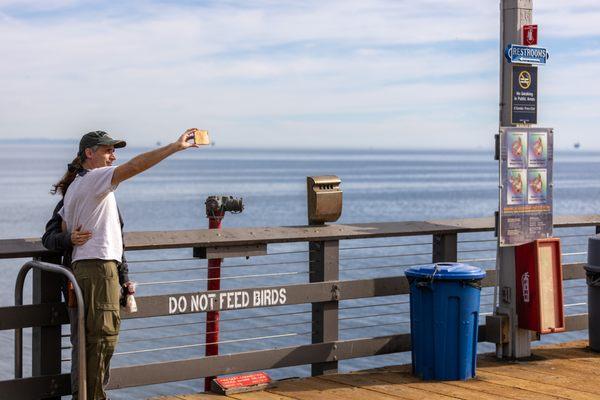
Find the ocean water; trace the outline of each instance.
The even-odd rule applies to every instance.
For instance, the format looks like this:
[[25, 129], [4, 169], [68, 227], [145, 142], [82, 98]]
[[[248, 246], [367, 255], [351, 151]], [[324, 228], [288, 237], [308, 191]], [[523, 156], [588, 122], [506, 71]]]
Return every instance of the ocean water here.
[[[182, 152], [118, 187], [117, 197], [125, 222], [125, 231], [203, 229], [208, 225], [204, 213], [204, 199], [211, 194], [244, 197], [244, 213], [225, 216], [223, 227], [240, 227], [302, 225], [306, 223], [306, 176], [335, 174], [343, 180], [344, 208], [340, 223], [419, 220], [491, 216], [498, 207], [498, 165], [490, 151], [312, 150], [292, 150], [226, 149], [212, 147]], [[75, 153], [75, 145], [55, 144], [20, 145], [0, 143], [0, 239], [40, 236], [58, 198], [49, 194], [52, 183], [58, 180]], [[198, 357], [204, 355], [203, 315], [199, 314], [125, 321], [113, 367]], [[220, 354], [310, 343], [310, 305], [301, 305], [222, 312]], [[431, 237], [411, 237], [353, 241], [342, 241], [340, 257], [341, 279], [399, 276], [408, 265], [430, 262]], [[138, 295], [189, 292], [206, 288], [206, 261], [191, 259], [191, 249], [128, 252], [132, 278], [140, 283]], [[221, 285], [224, 289], [308, 282], [307, 244], [298, 243], [269, 246], [270, 256], [224, 260]], [[555, 154], [554, 187], [555, 215], [595, 214], [600, 210], [600, 153], [573, 151], [559, 152]], [[407, 295], [341, 302], [340, 337], [344, 339], [407, 332], [409, 319]], [[459, 258], [487, 269], [494, 267], [495, 243], [491, 233], [460, 235]], [[160, 394], [191, 393], [203, 387], [202, 379], [114, 391], [110, 394], [113, 399], [144, 398]], [[564, 262], [584, 261], [586, 237], [594, 232], [594, 228], [560, 229], [556, 234], [563, 237]], [[0, 306], [13, 305], [15, 275], [25, 260], [0, 260], [1, 275]], [[343, 371], [411, 361], [408, 354], [400, 354], [340, 362]], [[565, 301], [568, 313], [585, 312], [585, 282], [568, 281]], [[11, 379], [13, 372], [13, 332], [0, 332], [0, 350], [9, 355], [0, 361], [0, 379]], [[307, 366], [268, 371], [276, 378], [309, 375]], [[586, 337], [586, 331], [544, 337], [542, 342]], [[481, 313], [491, 312], [493, 299], [491, 290], [483, 289]], [[127, 148], [118, 151], [119, 163], [149, 148]], [[26, 377], [30, 372], [30, 330], [26, 330]], [[64, 349], [64, 370], [68, 372], [70, 351]], [[491, 345], [481, 345], [480, 351], [492, 351]]]

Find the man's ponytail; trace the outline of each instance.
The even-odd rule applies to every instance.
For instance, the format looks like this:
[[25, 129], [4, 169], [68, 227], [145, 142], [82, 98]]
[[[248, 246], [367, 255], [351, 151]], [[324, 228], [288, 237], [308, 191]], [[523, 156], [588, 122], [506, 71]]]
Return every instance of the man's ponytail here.
[[81, 157], [77, 156], [68, 166], [67, 171], [58, 183], [54, 184], [50, 192], [52, 194], [60, 193], [64, 197], [69, 186], [73, 181], [79, 172], [83, 169]]

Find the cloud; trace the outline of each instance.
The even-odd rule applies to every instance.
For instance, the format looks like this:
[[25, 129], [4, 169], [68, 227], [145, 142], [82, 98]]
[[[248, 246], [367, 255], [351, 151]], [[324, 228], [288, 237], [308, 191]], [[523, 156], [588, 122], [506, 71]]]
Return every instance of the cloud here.
[[[497, 120], [498, 86], [498, 7], [496, 1], [338, 1], [159, 2], [118, 2], [76, 1], [22, 2], [0, 0], [0, 49], [6, 62], [0, 63], [0, 137], [16, 137], [37, 132], [57, 137], [73, 137], [88, 129], [113, 129], [127, 134], [131, 143], [145, 144], [168, 140], [184, 127], [200, 125], [211, 129], [219, 144], [256, 146], [252, 134], [263, 139], [265, 145], [298, 145], [298, 137], [316, 135], [331, 145], [361, 146], [365, 129], [375, 134], [377, 146], [404, 147], [408, 141], [397, 139], [403, 135], [410, 138], [411, 147], [425, 146], [433, 141], [424, 135], [411, 136], [416, 130], [436, 136], [435, 144], [454, 147], [487, 145]], [[552, 104], [564, 95], [575, 97], [580, 84], [590, 95], [589, 104], [600, 105], [591, 81], [600, 64], [594, 44], [596, 26], [561, 32], [562, 28], [571, 27], [588, 7], [593, 17], [596, 9], [591, 2], [580, 1], [561, 7], [540, 2], [539, 18], [542, 37], [558, 41], [546, 72], [540, 73], [544, 97]], [[587, 34], [588, 41], [568, 49], [558, 39]], [[551, 106], [556, 125], [568, 117], [560, 107]], [[569, 54], [583, 54], [587, 61], [569, 61]], [[569, 71], [576, 71], [577, 77], [568, 80]]]

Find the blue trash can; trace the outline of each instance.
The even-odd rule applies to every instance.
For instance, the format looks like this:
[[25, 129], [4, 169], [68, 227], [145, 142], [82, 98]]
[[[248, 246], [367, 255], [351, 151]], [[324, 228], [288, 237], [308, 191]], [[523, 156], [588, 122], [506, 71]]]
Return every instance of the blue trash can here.
[[412, 363], [413, 374], [424, 380], [464, 380], [475, 377], [477, 350], [478, 322], [480, 302], [481, 281], [486, 274], [480, 268], [459, 263], [438, 263], [408, 268], [405, 273], [410, 284], [410, 306], [411, 328]]

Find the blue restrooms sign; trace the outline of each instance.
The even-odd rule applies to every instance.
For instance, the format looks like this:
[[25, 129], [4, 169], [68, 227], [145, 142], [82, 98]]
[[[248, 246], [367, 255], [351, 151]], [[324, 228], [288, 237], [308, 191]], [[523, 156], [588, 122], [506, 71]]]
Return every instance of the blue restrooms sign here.
[[546, 48], [525, 46], [510, 44], [505, 48], [505, 57], [509, 63], [517, 63], [539, 65], [545, 65], [547, 60], [550, 57]]

